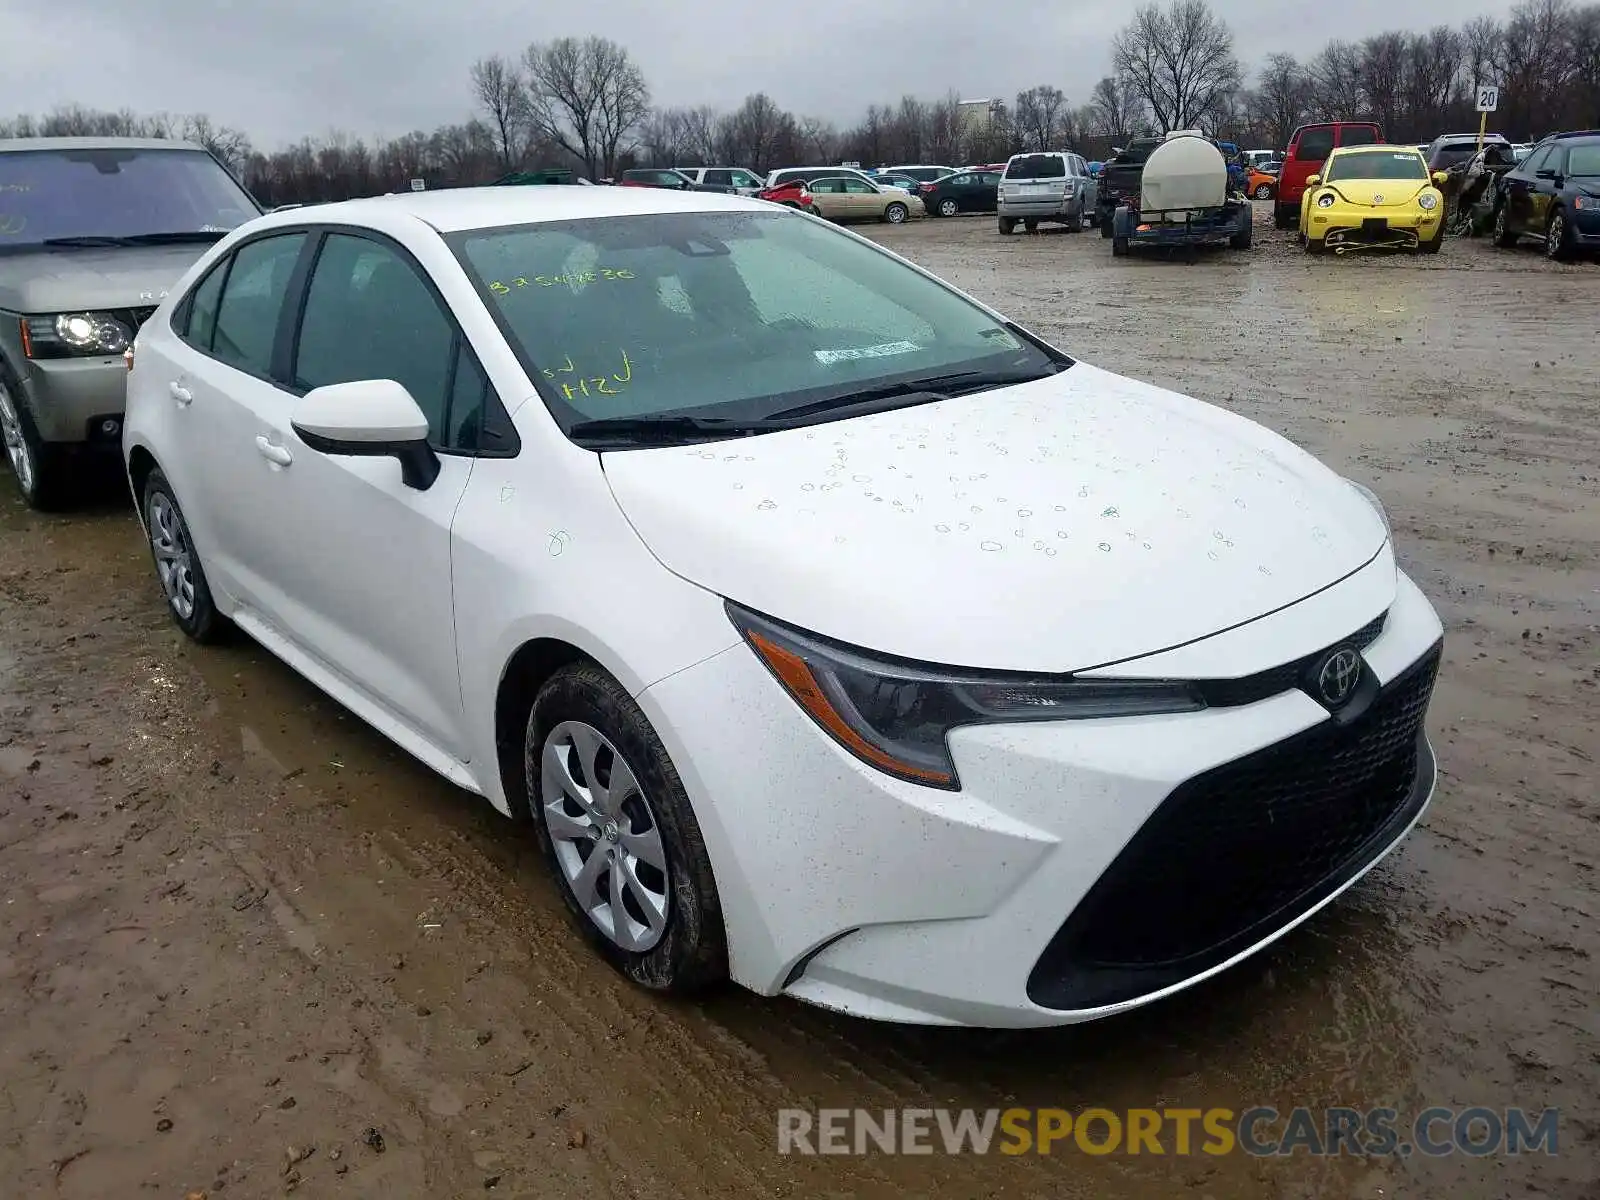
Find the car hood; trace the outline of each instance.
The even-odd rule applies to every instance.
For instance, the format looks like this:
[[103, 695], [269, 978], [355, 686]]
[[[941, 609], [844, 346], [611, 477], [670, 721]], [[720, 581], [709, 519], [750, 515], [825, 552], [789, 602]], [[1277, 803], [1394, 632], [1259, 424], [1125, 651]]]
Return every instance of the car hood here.
[[1371, 207], [1400, 207], [1414, 204], [1418, 196], [1432, 185], [1414, 180], [1343, 180], [1325, 185], [1350, 204]]
[[14, 312], [35, 313], [155, 306], [210, 245], [85, 249], [51, 249], [0, 256], [0, 307]]
[[1388, 532], [1372, 506], [1336, 474], [1281, 437], [1220, 408], [1080, 364], [1048, 380], [806, 428], [708, 444], [606, 453], [602, 462], [615, 498], [645, 543], [668, 569], [704, 587], [783, 621], [872, 650], [946, 665], [1054, 672], [1084, 669], [1159, 651], [1247, 622], [1319, 591], [1364, 565], [1384, 548]]

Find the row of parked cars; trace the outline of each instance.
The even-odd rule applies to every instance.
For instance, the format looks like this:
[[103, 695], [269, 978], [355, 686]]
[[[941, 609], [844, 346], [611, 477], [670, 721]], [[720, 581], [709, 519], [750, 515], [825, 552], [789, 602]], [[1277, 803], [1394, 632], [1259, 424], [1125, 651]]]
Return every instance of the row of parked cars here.
[[[1438, 614], [1399, 567], [1379, 498], [1242, 416], [1083, 363], [999, 311], [860, 237], [767, 203], [639, 188], [455, 188], [266, 213], [198, 146], [79, 142], [0, 147], [0, 347], [13, 400], [5, 443], [20, 477], [34, 470], [41, 412], [56, 435], [122, 422], [104, 441], [120, 458], [171, 622], [195, 643], [247, 635], [438, 775], [526, 826], [575, 928], [620, 975], [652, 990], [690, 995], [729, 981], [859, 1016], [922, 1024], [1033, 1027], [1096, 1019], [1166, 997], [1225, 969], [1310, 918], [1402, 840], [1429, 803], [1437, 775], [1424, 720], [1443, 646]], [[920, 444], [917, 483], [902, 468]]]

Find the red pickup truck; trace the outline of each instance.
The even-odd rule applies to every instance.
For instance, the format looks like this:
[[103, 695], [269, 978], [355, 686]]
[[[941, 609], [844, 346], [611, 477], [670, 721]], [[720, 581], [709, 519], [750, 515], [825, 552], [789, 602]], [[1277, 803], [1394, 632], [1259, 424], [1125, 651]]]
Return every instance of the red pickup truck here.
[[1301, 203], [1308, 177], [1319, 173], [1332, 150], [1337, 147], [1376, 144], [1384, 141], [1380, 126], [1372, 122], [1341, 122], [1310, 123], [1296, 128], [1291, 137], [1278, 180], [1275, 209], [1275, 226], [1280, 229], [1298, 229]]

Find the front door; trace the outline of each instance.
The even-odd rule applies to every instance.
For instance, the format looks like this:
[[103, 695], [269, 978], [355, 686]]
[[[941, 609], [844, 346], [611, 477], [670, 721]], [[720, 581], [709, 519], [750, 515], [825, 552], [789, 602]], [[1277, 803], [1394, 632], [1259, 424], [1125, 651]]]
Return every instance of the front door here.
[[291, 347], [291, 390], [298, 394], [329, 384], [384, 378], [403, 384], [430, 421], [430, 442], [440, 454], [441, 471], [429, 489], [419, 491], [402, 483], [400, 463], [392, 459], [325, 455], [303, 444], [291, 428], [296, 395], [280, 393], [280, 401], [257, 408], [257, 436], [278, 454], [271, 497], [259, 517], [277, 530], [269, 563], [263, 563], [280, 629], [309, 654], [448, 753], [466, 759], [456, 647], [450, 546], [453, 517], [476, 460], [460, 443], [452, 410], [453, 394], [476, 385], [481, 404], [481, 375], [452, 318], [411, 256], [388, 240], [340, 232], [326, 235], [312, 270], [301, 323]]

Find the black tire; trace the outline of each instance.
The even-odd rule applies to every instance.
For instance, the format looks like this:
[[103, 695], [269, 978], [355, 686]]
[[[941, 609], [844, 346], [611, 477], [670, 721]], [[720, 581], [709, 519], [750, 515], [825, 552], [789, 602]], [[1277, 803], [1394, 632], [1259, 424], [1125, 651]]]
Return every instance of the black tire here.
[[1110, 239], [1114, 236], [1113, 218], [1111, 214], [1105, 214], [1100, 217], [1099, 224], [1100, 235], [1102, 239]]
[[903, 224], [909, 216], [909, 207], [901, 202], [893, 202], [886, 206], [883, 216], [885, 222], [893, 224]]
[[[60, 447], [43, 440], [24, 399], [20, 385], [4, 362], [0, 360], [0, 388], [5, 394], [0, 397], [0, 460], [10, 469], [19, 493], [29, 508], [41, 512], [55, 512], [67, 507], [71, 499], [67, 485], [65, 455]], [[10, 455], [13, 449], [25, 456], [27, 480], [12, 464]]]
[[1289, 205], [1277, 204], [1274, 210], [1274, 222], [1277, 229], [1284, 230], [1291, 230], [1297, 228], [1299, 216], [1298, 211]]
[[1128, 256], [1130, 252], [1130, 242], [1128, 237], [1114, 234], [1112, 238], [1112, 252], [1114, 257], [1121, 257]]
[[1444, 240], [1444, 233], [1441, 229], [1439, 234], [1430, 240], [1418, 240], [1417, 251], [1424, 254], [1437, 254], [1441, 250]]
[[1253, 222], [1250, 218], [1250, 213], [1246, 211], [1242, 225], [1239, 229], [1230, 239], [1229, 244], [1232, 249], [1246, 251], [1251, 250], [1253, 243]]
[[1001, 235], [1010, 235], [1014, 233], [1016, 222], [1014, 219], [1002, 216], [998, 218], [998, 228]]
[[948, 197], [939, 201], [932, 211], [943, 217], [953, 217], [959, 214], [959, 205], [957, 201]]
[[1509, 249], [1515, 247], [1519, 240], [1519, 235], [1511, 230], [1509, 223], [1509, 214], [1505, 202], [1501, 201], [1496, 207], [1493, 222], [1493, 241], [1497, 247]]
[[1303, 242], [1304, 248], [1309, 255], [1318, 256], [1326, 253], [1326, 245], [1324, 239], [1314, 239], [1306, 237]]
[[[524, 741], [524, 773], [536, 835], [572, 918], [597, 952], [620, 973], [644, 988], [680, 995], [696, 994], [721, 983], [729, 977], [725, 927], [708, 853], [689, 799], [663, 744], [634, 700], [611, 676], [592, 663], [579, 662], [555, 672], [538, 691], [529, 714]], [[563, 870], [550, 833], [543, 788], [544, 758], [548, 738], [565, 722], [580, 722], [601, 733], [634, 774], [644, 811], [659, 834], [666, 865], [664, 889], [670, 900], [660, 938], [645, 951], [629, 951], [612, 940], [583, 908]], [[599, 841], [590, 841], [590, 855], [601, 852]]]
[[[191, 639], [202, 644], [214, 643], [225, 639], [232, 631], [231, 623], [218, 612], [197, 552], [194, 547], [187, 524], [170, 484], [160, 470], [156, 468], [146, 479], [140, 501], [140, 508], [152, 557], [169, 611], [178, 627]], [[185, 613], [178, 597], [161, 570], [165, 555], [159, 544], [168, 536], [175, 536], [176, 545], [168, 545], [169, 551], [187, 554], [190, 611]]]
[[1570, 261], [1574, 256], [1575, 248], [1571, 224], [1563, 209], [1557, 207], [1551, 214], [1546, 228], [1545, 241], [1545, 254], [1550, 261], [1563, 262]]
[[1036, 233], [1038, 229], [1038, 219], [1024, 219], [1024, 228], [1026, 233]]

